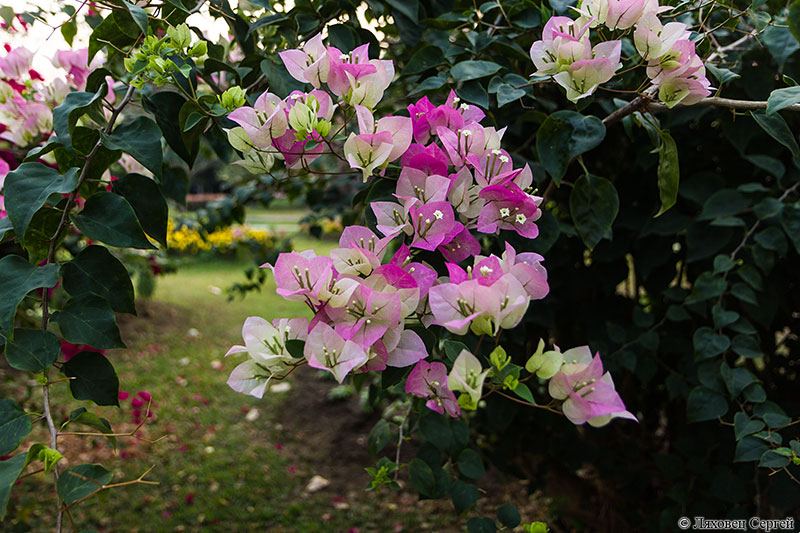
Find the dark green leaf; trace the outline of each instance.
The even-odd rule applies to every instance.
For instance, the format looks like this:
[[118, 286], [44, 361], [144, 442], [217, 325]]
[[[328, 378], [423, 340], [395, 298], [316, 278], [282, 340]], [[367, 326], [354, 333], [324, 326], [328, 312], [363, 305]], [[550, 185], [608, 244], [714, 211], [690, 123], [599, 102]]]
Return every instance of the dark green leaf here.
[[732, 71], [724, 68], [718, 67], [710, 63], [705, 65], [707, 70], [718, 80], [720, 85], [721, 85], [741, 77], [738, 73]]
[[687, 400], [687, 419], [689, 423], [713, 420], [723, 416], [728, 412], [728, 404], [725, 398], [719, 393], [711, 390], [703, 386], [699, 386], [692, 389]]
[[686, 303], [695, 303], [719, 297], [724, 292], [727, 287], [727, 282], [719, 276], [716, 276], [710, 272], [703, 272], [695, 281], [692, 291], [686, 300]]
[[113, 431], [111, 425], [107, 419], [98, 416], [82, 407], [71, 412], [68, 421], [63, 425], [72, 424], [78, 424], [90, 427], [102, 433], [109, 435], [107, 438], [112, 447], [116, 448], [116, 438], [113, 434]]
[[77, 33], [77, 24], [75, 20], [76, 19], [72, 19], [61, 25], [60, 31], [66, 43], [72, 48], [74, 38]]
[[6, 455], [15, 450], [20, 443], [30, 432], [32, 428], [31, 419], [19, 405], [14, 401], [10, 399], [0, 399], [0, 455]]
[[436, 484], [436, 479], [432, 469], [424, 460], [415, 458], [410, 461], [408, 468], [409, 474], [409, 479], [414, 489], [422, 495], [427, 497], [431, 497], [436, 494], [437, 489]]
[[14, 341], [6, 343], [6, 357], [10, 366], [17, 369], [34, 372], [42, 372], [56, 362], [61, 352], [61, 344], [55, 335], [47, 331], [35, 329], [14, 329]]
[[386, 0], [386, 4], [392, 7], [393, 10], [402, 14], [415, 24], [419, 24], [419, 0]]
[[759, 36], [759, 40], [763, 42], [769, 52], [773, 57], [781, 70], [782, 70], [787, 59], [799, 49], [800, 45], [787, 28], [771, 25]]
[[286, 341], [286, 348], [289, 354], [294, 358], [299, 359], [304, 357], [304, 351], [305, 341], [298, 339], [292, 339]]
[[93, 294], [99, 296], [108, 302], [114, 311], [126, 313], [136, 314], [133, 288], [127, 268], [103, 246], [91, 245], [80, 252], [76, 258], [62, 266], [62, 273], [64, 288], [73, 297], [88, 294]]
[[4, 520], [7, 507], [11, 491], [15, 483], [25, 466], [27, 455], [26, 453], [22, 453], [11, 458], [5, 461], [0, 461], [0, 521]]
[[130, 13], [131, 17], [142, 33], [147, 34], [148, 24], [148, 16], [144, 9], [125, 0], [122, 0], [122, 3], [128, 11]]
[[49, 288], [55, 286], [58, 281], [58, 265], [51, 263], [38, 268], [16, 255], [8, 255], [0, 259], [0, 292], [3, 296], [0, 300], [0, 336], [7, 337], [13, 336], [12, 329], [14, 316], [18, 305], [29, 292], [35, 289], [44, 287]]
[[448, 417], [433, 413], [427, 413], [420, 421], [419, 425], [422, 436], [442, 451], [446, 451], [451, 446], [452, 440], [452, 433], [450, 429]]
[[412, 55], [401, 72], [403, 76], [418, 74], [437, 66], [444, 64], [445, 60], [443, 52], [439, 47], [432, 45], [425, 45]]
[[476, 81], [471, 81], [464, 84], [457, 92], [460, 98], [467, 102], [469, 102], [485, 109], [489, 107], [489, 96], [486, 90], [480, 82]]
[[328, 26], [328, 39], [331, 46], [335, 47], [346, 54], [357, 47], [357, 36], [352, 28], [346, 24], [337, 24]]
[[575, 157], [594, 148], [601, 143], [605, 136], [606, 130], [601, 120], [593, 116], [584, 116], [574, 111], [562, 110], [549, 115], [537, 132], [536, 141], [536, 150], [542, 165], [558, 184], [563, 177], [570, 161]]
[[752, 384], [757, 382], [757, 379], [751, 372], [744, 368], [730, 368], [724, 361], [721, 365], [720, 374], [732, 398], [736, 398], [748, 387]]
[[759, 420], [753, 420], [746, 414], [738, 411], [734, 417], [734, 429], [736, 440], [739, 441], [744, 437], [756, 433], [764, 428], [765, 424]]
[[72, 143], [71, 136], [79, 118], [88, 112], [94, 105], [97, 109], [101, 105], [102, 99], [108, 89], [104, 85], [94, 93], [86, 92], [72, 92], [67, 95], [62, 104], [53, 109], [53, 127], [58, 137], [58, 141], [68, 150], [72, 148]]
[[468, 520], [467, 525], [467, 533], [494, 533], [498, 530], [493, 519], [486, 517], [473, 517]]
[[69, 382], [73, 397], [78, 400], [90, 400], [99, 405], [112, 405], [119, 406], [119, 382], [113, 366], [102, 353], [90, 351], [81, 351], [63, 365], [62, 370], [65, 375], [72, 378]]
[[758, 305], [757, 297], [754, 291], [744, 283], [738, 282], [733, 284], [730, 291], [733, 296], [740, 300], [753, 305]]
[[693, 339], [693, 343], [696, 359], [701, 360], [712, 358], [725, 352], [731, 346], [731, 341], [727, 336], [715, 333], [710, 327], [701, 327], [694, 332]]
[[100, 241], [112, 246], [127, 248], [150, 249], [155, 248], [147, 239], [136, 217], [134, 210], [125, 198], [117, 194], [101, 191], [91, 196], [80, 213], [72, 216], [73, 222], [78, 229], [89, 238]]
[[734, 189], [723, 189], [712, 194], [704, 204], [702, 211], [698, 219], [701, 220], [709, 220], [737, 214], [747, 208], [748, 202], [746, 198], [739, 192]]
[[476, 486], [465, 482], [461, 480], [456, 480], [452, 486], [450, 496], [457, 513], [460, 514], [471, 508], [476, 502], [479, 496], [479, 492]]
[[5, 205], [9, 218], [13, 225], [18, 239], [22, 239], [34, 214], [45, 204], [50, 196], [54, 194], [64, 194], [72, 192], [78, 184], [78, 168], [69, 169], [65, 174], [61, 174], [56, 170], [41, 163], [40, 162], [22, 163], [17, 169], [7, 174], [4, 185]]
[[608, 179], [590, 175], [583, 175], [576, 181], [570, 195], [570, 210], [575, 227], [588, 249], [592, 249], [610, 231], [619, 209], [619, 200], [617, 192], [613, 184]]
[[503, 83], [498, 87], [497, 94], [498, 107], [502, 107], [521, 98], [526, 94], [524, 90], [515, 88], [509, 84]]
[[459, 82], [463, 82], [482, 78], [491, 75], [500, 70], [501, 66], [493, 62], [477, 60], [469, 60], [458, 63], [452, 67], [450, 72], [454, 79]]
[[501, 524], [509, 528], [513, 528], [517, 526], [521, 523], [521, 516], [519, 511], [513, 504], [502, 504], [497, 511], [497, 517]]
[[667, 130], [659, 131], [661, 138], [661, 145], [659, 149], [659, 160], [657, 173], [658, 177], [658, 184], [661, 206], [659, 211], [656, 216], [661, 215], [673, 206], [677, 199], [680, 173], [679, 168], [678, 152], [676, 144], [674, 140]]
[[483, 462], [479, 453], [471, 448], [466, 448], [458, 455], [458, 468], [461, 474], [470, 479], [477, 479], [483, 476], [485, 473]]
[[797, 203], [789, 205], [785, 205], [781, 215], [781, 224], [784, 230], [791, 240], [794, 245], [796, 251], [800, 254], [800, 203]]
[[132, 207], [141, 226], [147, 234], [166, 247], [167, 241], [168, 206], [157, 184], [151, 179], [139, 174], [128, 174], [113, 183], [113, 192], [119, 194], [125, 198]]
[[792, 105], [800, 103], [800, 86], [795, 86], [773, 90], [768, 99], [766, 111], [767, 115], [772, 114]]
[[759, 460], [763, 454], [769, 447], [765, 442], [757, 438], [750, 436], [748, 436], [741, 439], [737, 444], [735, 453], [734, 462], [747, 462]]
[[98, 349], [120, 348], [125, 346], [121, 339], [113, 311], [106, 301], [90, 294], [71, 298], [63, 309], [53, 314], [52, 321], [58, 324], [65, 339], [74, 344], [85, 344]]
[[153, 113], [158, 126], [169, 146], [182, 159], [190, 166], [193, 165], [199, 151], [199, 134], [192, 132], [184, 132], [180, 124], [179, 115], [182, 108], [187, 101], [181, 94], [171, 91], [161, 91], [143, 99], [147, 109]]
[[712, 315], [715, 329], [721, 329], [737, 321], [740, 316], [737, 312], [724, 310], [721, 306], [715, 305], [712, 309]]
[[792, 422], [791, 418], [789, 418], [780, 406], [772, 402], [767, 402], [757, 405], [754, 409], [753, 414], [763, 419], [769, 428], [774, 429], [786, 426]]
[[773, 450], [768, 450], [763, 453], [760, 459], [758, 466], [776, 469], [780, 469], [786, 466], [790, 463], [792, 455], [790, 449], [786, 448], [780, 448]]
[[767, 115], [762, 111], [750, 111], [750, 114], [765, 132], [781, 144], [791, 151], [792, 155], [796, 160], [800, 155], [800, 148], [791, 130], [783, 118], [778, 114]]
[[787, 20], [789, 29], [791, 33], [798, 42], [800, 42], [800, 0], [794, 0], [791, 4], [789, 9], [788, 14]]
[[98, 464], [82, 464], [68, 469], [60, 474], [56, 487], [58, 496], [68, 505], [76, 502], [100, 490], [112, 480], [113, 473], [102, 466]]
[[525, 400], [533, 404], [537, 404], [536, 403], [528, 386], [524, 383], [519, 383], [514, 389], [513, 391], [516, 395]]
[[450, 363], [454, 362], [460, 353], [465, 350], [469, 352], [469, 348], [461, 342], [448, 339], [444, 341], [444, 347], [445, 355]]
[[129, 154], [157, 177], [160, 178], [162, 173], [162, 150], [160, 141], [162, 133], [157, 124], [145, 116], [139, 116], [132, 121], [124, 123], [116, 127], [110, 135], [102, 134], [104, 147], [114, 150], [122, 150]]
[[287, 20], [287, 16], [279, 13], [268, 15], [260, 18], [256, 21], [251, 24], [248, 29], [247, 34], [248, 35], [257, 30], [283, 21]]
[[414, 88], [409, 94], [412, 95], [423, 92], [438, 89], [444, 86], [447, 82], [447, 76], [434, 76], [425, 79]]
[[367, 444], [369, 452], [374, 458], [389, 442], [391, 438], [391, 432], [389, 424], [385, 419], [381, 419], [372, 429], [369, 435]]

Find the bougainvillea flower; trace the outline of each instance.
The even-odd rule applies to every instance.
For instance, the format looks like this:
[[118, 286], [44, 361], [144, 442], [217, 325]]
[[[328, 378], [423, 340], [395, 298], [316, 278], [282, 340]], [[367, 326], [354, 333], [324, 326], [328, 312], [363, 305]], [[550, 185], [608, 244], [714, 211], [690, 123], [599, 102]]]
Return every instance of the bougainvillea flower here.
[[351, 339], [365, 349], [370, 347], [386, 333], [388, 329], [396, 327], [402, 317], [402, 305], [400, 295], [396, 292], [375, 290], [363, 284], [353, 291], [346, 305], [340, 308], [331, 308], [327, 310], [328, 316], [334, 321], [336, 331], [345, 338]]
[[592, 50], [590, 58], [577, 61], [570, 64], [567, 70], [559, 72], [552, 78], [567, 91], [567, 97], [570, 101], [575, 102], [592, 94], [600, 84], [608, 81], [612, 78], [620, 63], [621, 41], [615, 40], [598, 43]]
[[377, 69], [376, 65], [370, 63], [368, 52], [369, 45], [365, 44], [358, 47], [349, 53], [344, 53], [340, 50], [334, 47], [328, 47], [327, 52], [329, 60], [329, 70], [327, 83], [332, 92], [341, 98], [351, 89], [350, 79], [356, 81], [368, 75], [376, 73]]
[[314, 368], [330, 371], [337, 381], [341, 384], [348, 373], [367, 362], [368, 356], [362, 347], [350, 340], [345, 339], [331, 327], [324, 323], [317, 323], [310, 332], [305, 344], [304, 353], [309, 365]]
[[393, 367], [405, 367], [414, 364], [428, 356], [428, 353], [424, 343], [417, 333], [408, 329], [404, 329], [397, 344], [393, 350], [389, 352], [386, 364]]
[[414, 231], [408, 217], [408, 208], [404, 205], [399, 204], [395, 202], [371, 202], [370, 207], [377, 218], [377, 229], [387, 237], [392, 237], [402, 232], [411, 235]]
[[8, 78], [14, 80], [21, 80], [26, 77], [31, 67], [33, 57], [33, 53], [23, 47], [18, 47], [9, 51], [4, 57], [0, 58], [0, 71]]
[[276, 292], [288, 300], [317, 304], [323, 301], [327, 301], [328, 293], [333, 277], [333, 261], [330, 257], [322, 256], [316, 256], [312, 250], [302, 252], [281, 253], [272, 268], [277, 287]]
[[253, 359], [249, 359], [234, 368], [229, 377], [227, 384], [236, 392], [253, 396], [257, 398], [262, 398], [272, 376], [268, 370]]
[[590, 25], [589, 21], [580, 27], [581, 21], [575, 21], [567, 17], [556, 16], [550, 18], [543, 28], [542, 39], [533, 43], [530, 50], [530, 56], [537, 69], [534, 75], [539, 76], [556, 74], [573, 63], [591, 57], [591, 45], [588, 31]]
[[432, 251], [441, 245], [449, 242], [463, 229], [463, 225], [455, 221], [451, 204], [447, 202], [432, 202], [427, 204], [410, 206], [408, 214], [415, 233], [410, 246]]
[[64, 50], [58, 51], [52, 61], [55, 66], [67, 71], [68, 75], [67, 78], [73, 87], [79, 90], [84, 90], [88, 76], [91, 72], [102, 64], [103, 60], [100, 56], [95, 56], [90, 64], [88, 64], [88, 48], [84, 48], [77, 50]]
[[534, 197], [526, 193], [513, 183], [509, 183], [504, 186], [496, 185], [484, 188], [480, 193], [480, 197], [488, 201], [482, 209], [478, 219], [477, 226], [478, 231], [485, 233], [496, 233], [503, 229], [510, 229], [527, 238], [535, 238], [538, 234], [538, 226], [533, 222], [541, 216]]
[[480, 242], [467, 228], [462, 226], [459, 232], [455, 234], [449, 242], [439, 245], [438, 249], [448, 262], [459, 262], [473, 255], [480, 253], [481, 249]]
[[392, 136], [388, 131], [369, 134], [358, 134], [352, 133], [344, 143], [343, 152], [347, 161], [353, 169], [361, 169], [364, 183], [366, 182], [376, 169], [388, 161], [388, 159], [393, 149], [393, 140]]
[[479, 157], [485, 152], [485, 136], [483, 127], [478, 124], [471, 124], [461, 129], [454, 131], [439, 125], [437, 129], [437, 134], [449, 158], [450, 162], [457, 170], [464, 166], [468, 155], [475, 155]]
[[505, 251], [502, 257], [502, 268], [504, 272], [512, 274], [523, 286], [532, 299], [543, 299], [549, 292], [549, 286], [547, 282], [547, 271], [541, 263], [544, 259], [541, 255], [530, 252], [517, 254], [514, 248], [506, 241]]
[[234, 345], [224, 356], [240, 353], [246, 353], [253, 359], [271, 370], [283, 368], [285, 362], [289, 362], [293, 359], [286, 347], [286, 341], [296, 339], [303, 340], [307, 337], [308, 329], [308, 320], [303, 318], [291, 319], [279, 319], [271, 323], [260, 317], [248, 317], [243, 325], [242, 334], [245, 345]]
[[454, 418], [460, 416], [461, 411], [454, 394], [447, 386], [447, 369], [443, 363], [437, 362], [429, 363], [421, 359], [408, 375], [405, 388], [406, 393], [430, 399], [426, 402], [426, 407], [441, 414], [446, 413]]
[[564, 352], [565, 366], [550, 380], [548, 391], [553, 398], [563, 400], [562, 410], [569, 420], [578, 426], [597, 417], [594, 425], [601, 425], [608, 422], [612, 416], [636, 420], [636, 417], [627, 411], [613, 384], [608, 373], [604, 374], [602, 363], [598, 353], [588, 364], [577, 361], [585, 361], [588, 346]]
[[272, 140], [284, 136], [288, 128], [288, 120], [285, 110], [285, 105], [282, 99], [276, 95], [266, 91], [261, 94], [252, 107], [245, 106], [236, 109], [228, 115], [229, 119], [235, 122], [245, 130], [253, 143], [258, 148], [265, 149], [271, 146]]
[[290, 75], [297, 80], [304, 83], [310, 83], [315, 89], [319, 89], [323, 83], [327, 81], [330, 68], [330, 62], [327, 54], [327, 50], [323, 43], [321, 33], [305, 42], [301, 50], [295, 49], [279, 52], [280, 57]]
[[448, 170], [447, 157], [443, 150], [433, 143], [425, 146], [416, 143], [412, 143], [401, 158], [401, 166], [405, 168], [412, 168], [421, 170], [430, 175], [448, 175]]
[[367, 227], [354, 225], [348, 226], [343, 230], [339, 240], [339, 247], [357, 247], [372, 253], [377, 257], [379, 261], [382, 261], [387, 247], [391, 239], [386, 237], [380, 238]]
[[678, 22], [671, 22], [663, 25], [655, 13], [647, 13], [640, 19], [634, 32], [634, 42], [637, 49], [644, 60], [658, 59], [673, 48], [677, 41], [689, 39], [690, 33], [685, 24]]
[[414, 198], [423, 204], [431, 202], [440, 202], [446, 200], [451, 181], [449, 178], [438, 175], [430, 175], [421, 170], [412, 168], [403, 168], [398, 179], [396, 189], [396, 196], [402, 199]]
[[472, 410], [476, 409], [478, 402], [481, 398], [484, 381], [489, 372], [488, 369], [484, 371], [480, 362], [473, 354], [466, 350], [462, 350], [454, 362], [447, 380], [448, 387], [451, 391], [467, 393], [466, 394], [469, 401], [464, 401], [459, 398], [459, 404]]

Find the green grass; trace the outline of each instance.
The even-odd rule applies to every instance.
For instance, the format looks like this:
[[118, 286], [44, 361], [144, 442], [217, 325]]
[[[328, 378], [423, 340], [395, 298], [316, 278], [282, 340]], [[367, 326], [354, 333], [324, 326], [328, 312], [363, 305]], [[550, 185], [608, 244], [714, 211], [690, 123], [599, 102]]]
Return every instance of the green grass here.
[[[347, 508], [333, 506], [330, 492], [306, 493], [303, 488], [319, 466], [332, 458], [315, 456], [301, 436], [316, 428], [281, 426], [282, 413], [293, 406], [287, 403], [288, 394], [270, 392], [261, 400], [232, 392], [226, 384], [228, 374], [243, 358], [222, 358], [232, 344], [241, 343], [241, 326], [246, 316], [280, 317], [309, 316], [306, 307], [275, 296], [271, 275], [262, 293], [228, 303], [223, 289], [243, 278], [244, 263], [209, 261], [186, 265], [177, 272], [159, 278], [153, 301], [139, 304], [139, 316], [120, 319], [128, 349], [108, 352], [118, 372], [122, 390], [134, 395], [140, 390], [152, 394], [154, 416], [137, 435], [155, 442], [120, 436], [116, 454], [102, 437], [61, 437], [60, 446], [73, 465], [88, 462], [100, 463], [114, 471], [116, 482], [135, 479], [153, 465], [147, 479], [159, 485], [136, 484], [104, 491], [70, 512], [79, 529], [134, 532], [139, 531], [346, 531], [353, 526], [363, 531], [386, 531], [400, 523], [404, 531], [453, 530], [444, 525], [454, 517], [430, 512], [431, 507], [412, 498], [387, 497], [361, 492], [347, 495]], [[53, 478], [36, 473], [16, 488], [3, 531], [52, 530], [55, 496], [50, 492]], [[53, 404], [56, 418], [63, 421], [69, 411], [81, 405], [110, 420], [116, 432], [135, 430], [130, 400], [123, 401], [120, 409], [71, 400], [65, 385], [53, 388]], [[300, 238], [295, 243], [297, 249], [313, 248], [324, 254], [336, 244]], [[43, 424], [38, 424], [30, 441], [47, 442]], [[356, 477], [367, 464], [346, 465]], [[248, 422], [246, 414], [256, 408], [260, 416]], [[40, 399], [35, 395], [28, 402], [31, 410]]]

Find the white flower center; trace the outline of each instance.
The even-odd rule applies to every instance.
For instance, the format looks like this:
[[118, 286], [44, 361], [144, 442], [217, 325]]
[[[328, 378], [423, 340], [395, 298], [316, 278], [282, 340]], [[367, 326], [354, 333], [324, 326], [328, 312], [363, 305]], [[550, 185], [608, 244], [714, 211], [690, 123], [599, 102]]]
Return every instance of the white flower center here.
[[522, 215], [521, 213], [516, 215], [516, 222], [520, 224], [524, 224], [527, 220], [527, 218], [523, 213]]
[[433, 214], [437, 220], [443, 218], [443, 214], [440, 210], [436, 210]]
[[342, 53], [340, 56], [340, 60], [344, 61], [349, 59], [349, 55], [347, 54]]
[[460, 105], [460, 109], [463, 111], [465, 111], [469, 110], [470, 106], [468, 104], [464, 103]]
[[492, 154], [497, 156], [498, 155], [502, 155], [502, 152], [498, 149], [493, 149], [492, 152]]
[[509, 160], [508, 156], [502, 155], [499, 157], [499, 159], [501, 162], [502, 163], [507, 163]]
[[470, 130], [465, 130], [463, 131], [462, 132], [463, 136], [468, 137], [473, 134], [472, 133]]
[[486, 266], [482, 266], [480, 269], [480, 271], [481, 275], [486, 276], [489, 274], [491, 274], [493, 271], [490, 267]]
[[509, 208], [501, 208], [499, 211], [501, 216], [504, 217], [506, 217], [510, 216], [510, 212]]

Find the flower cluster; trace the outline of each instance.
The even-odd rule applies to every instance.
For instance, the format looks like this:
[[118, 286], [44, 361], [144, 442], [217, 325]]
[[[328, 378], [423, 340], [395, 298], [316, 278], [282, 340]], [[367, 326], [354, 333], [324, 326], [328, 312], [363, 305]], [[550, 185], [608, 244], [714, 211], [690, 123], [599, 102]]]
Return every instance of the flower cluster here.
[[658, 15], [672, 8], [668, 6], [659, 6], [657, 0], [584, 0], [577, 11], [580, 16], [576, 20], [562, 16], [551, 17], [545, 25], [541, 39], [533, 44], [530, 51], [531, 58], [537, 69], [535, 76], [550, 76], [567, 91], [567, 98], [574, 102], [591, 95], [601, 84], [610, 80], [620, 65], [621, 40], [607, 40], [592, 46], [590, 39], [590, 30], [600, 25], [624, 35], [632, 28], [635, 46], [647, 66], [647, 76], [658, 90], [659, 99], [670, 107], [680, 103], [690, 105], [709, 95], [710, 83], [706, 77], [704, 64], [697, 54], [686, 25], [679, 22], [662, 23]]
[[[477, 407], [488, 375], [505, 389], [517, 387], [520, 367], [513, 374], [484, 368], [478, 357], [464, 349], [449, 367], [440, 360], [441, 348], [423, 341], [421, 329], [440, 328], [454, 335], [494, 336], [519, 325], [532, 300], [544, 298], [549, 290], [542, 256], [531, 252], [519, 253], [507, 242], [503, 254], [483, 256], [478, 234], [498, 235], [505, 230], [529, 239], [537, 238], [542, 197], [535, 196], [530, 166], [515, 167], [510, 154], [500, 146], [505, 130], [480, 124], [485, 115], [480, 108], [460, 102], [454, 91], [438, 106], [425, 97], [407, 107], [408, 115], [375, 116], [374, 110], [395, 73], [391, 61], [369, 59], [366, 44], [347, 54], [323, 44], [319, 35], [300, 48], [279, 54], [293, 78], [315, 87], [308, 92], [295, 91], [284, 100], [269, 92], [262, 93], [251, 106], [241, 105], [227, 116], [238, 125], [227, 133], [231, 144], [245, 155], [242, 164], [255, 173], [268, 171], [276, 159], [283, 159], [287, 167], [311, 170], [308, 165], [322, 154], [334, 154], [366, 181], [377, 176], [396, 176], [392, 199], [369, 202], [374, 227], [346, 226], [337, 247], [324, 257], [309, 251], [282, 253], [271, 266], [279, 296], [308, 305], [312, 319], [280, 319], [270, 323], [259, 317], [248, 317], [243, 329], [244, 346], [234, 346], [227, 354], [248, 353], [249, 359], [235, 368], [228, 381], [233, 390], [261, 397], [272, 378], [281, 379], [301, 364], [328, 371], [341, 384], [349, 374], [413, 366], [404, 383], [406, 393], [424, 398], [429, 409], [454, 416]], [[553, 19], [547, 29], [550, 46], [557, 56], [551, 70], [556, 74], [566, 64], [571, 85], [588, 83], [595, 87], [612, 76], [620, 57], [619, 43], [602, 43], [586, 50], [588, 26], [578, 30], [565, 20]], [[550, 363], [528, 370], [543, 379], [553, 378], [561, 368], [548, 353]], [[243, 91], [228, 89], [225, 103], [245, 102]], [[338, 135], [352, 119], [358, 126], [346, 136]], [[587, 74], [595, 68], [605, 72], [597, 81]], [[581, 66], [575, 58], [594, 55]]]
[[192, 256], [202, 252], [210, 252], [224, 254], [231, 252], [241, 245], [264, 249], [273, 247], [275, 243], [275, 236], [271, 231], [254, 229], [244, 226], [231, 226], [219, 229], [209, 233], [185, 224], [179, 224], [171, 219], [168, 221], [167, 236], [168, 250]]

